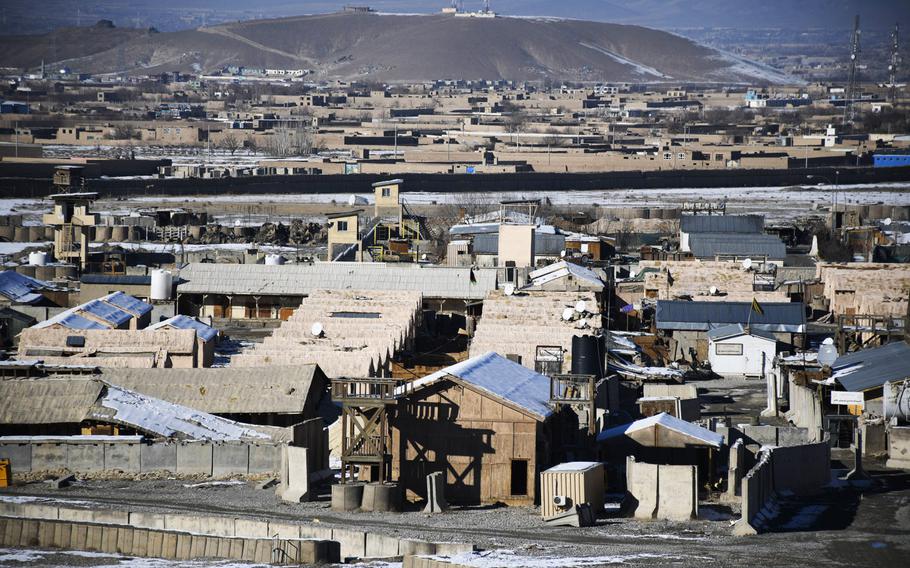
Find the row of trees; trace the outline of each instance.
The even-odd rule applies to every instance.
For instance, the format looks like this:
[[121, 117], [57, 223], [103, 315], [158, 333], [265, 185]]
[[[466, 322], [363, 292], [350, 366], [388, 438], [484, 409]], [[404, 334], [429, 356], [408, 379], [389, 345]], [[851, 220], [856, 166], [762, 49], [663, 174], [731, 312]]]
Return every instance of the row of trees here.
[[272, 156], [280, 157], [305, 156], [315, 153], [318, 149], [315, 143], [315, 136], [312, 129], [304, 127], [293, 127], [291, 128], [278, 128], [262, 143], [251, 133], [242, 138], [233, 132], [228, 132], [223, 135], [219, 143], [219, 147], [233, 155], [240, 149], [245, 149], [252, 154], [260, 150]]

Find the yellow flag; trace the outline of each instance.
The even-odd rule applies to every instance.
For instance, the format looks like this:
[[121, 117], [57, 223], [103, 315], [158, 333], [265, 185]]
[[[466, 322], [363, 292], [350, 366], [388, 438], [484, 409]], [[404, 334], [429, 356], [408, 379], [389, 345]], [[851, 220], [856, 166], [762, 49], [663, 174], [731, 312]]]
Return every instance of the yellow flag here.
[[760, 315], [763, 315], [764, 313], [762, 308], [755, 298], [753, 298], [751, 309], [753, 311]]

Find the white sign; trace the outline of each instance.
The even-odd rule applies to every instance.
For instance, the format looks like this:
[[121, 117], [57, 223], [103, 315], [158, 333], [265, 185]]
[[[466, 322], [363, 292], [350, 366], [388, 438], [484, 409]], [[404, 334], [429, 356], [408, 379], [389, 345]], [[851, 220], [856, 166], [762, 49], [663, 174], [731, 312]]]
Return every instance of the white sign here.
[[831, 405], [856, 405], [864, 408], [864, 394], [861, 392], [831, 391]]

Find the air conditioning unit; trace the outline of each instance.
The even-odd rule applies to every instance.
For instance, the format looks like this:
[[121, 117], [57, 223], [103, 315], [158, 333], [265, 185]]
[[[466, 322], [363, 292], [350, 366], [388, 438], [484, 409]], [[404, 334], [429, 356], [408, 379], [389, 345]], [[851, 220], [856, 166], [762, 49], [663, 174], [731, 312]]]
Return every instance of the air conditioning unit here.
[[556, 507], [564, 508], [567, 507], [570, 500], [567, 496], [558, 495], [553, 497], [553, 502]]

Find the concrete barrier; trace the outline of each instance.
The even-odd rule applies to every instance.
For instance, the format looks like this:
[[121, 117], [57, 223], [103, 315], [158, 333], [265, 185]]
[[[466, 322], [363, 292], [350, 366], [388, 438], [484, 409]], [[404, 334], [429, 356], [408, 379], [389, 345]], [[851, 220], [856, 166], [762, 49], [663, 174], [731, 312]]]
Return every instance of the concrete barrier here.
[[33, 471], [37, 470], [42, 471], [67, 469], [67, 451], [68, 445], [60, 443], [34, 443], [32, 449], [31, 462]]
[[162, 443], [164, 444], [143, 444], [140, 448], [140, 471], [144, 473], [156, 471], [162, 471], [177, 472], [177, 444]]
[[774, 508], [775, 497], [773, 493], [773, 467], [771, 463], [771, 450], [765, 450], [760, 453], [759, 461], [745, 476], [742, 480], [741, 494], [742, 498], [742, 508], [741, 517], [734, 525], [733, 534], [737, 536], [744, 536], [757, 534], [764, 526], [770, 510]]
[[899, 469], [910, 469], [910, 427], [900, 427], [892, 426], [888, 432], [888, 459], [886, 463], [887, 467]]
[[339, 543], [342, 558], [361, 558], [365, 556], [366, 552], [366, 532], [348, 529], [332, 528], [332, 540]]
[[697, 518], [698, 510], [698, 481], [697, 466], [687, 465], [659, 465], [658, 470], [658, 503], [657, 514], [658, 518], [679, 521], [684, 521]]
[[73, 521], [49, 520], [31, 520], [13, 517], [0, 517], [0, 547], [35, 547], [104, 552], [114, 554], [184, 560], [199, 558], [215, 558], [287, 565], [334, 563], [340, 562], [340, 550], [336, 544], [324, 541], [294, 538], [254, 539], [200, 535], [156, 529], [150, 529]]
[[773, 485], [776, 492], [790, 492], [797, 495], [809, 495], [817, 493], [830, 483], [830, 446], [827, 440], [819, 443], [788, 447], [782, 447], [774, 448], [771, 452], [771, 460], [773, 468]]
[[105, 467], [104, 462], [104, 446], [100, 443], [71, 443], [66, 445], [66, 464], [65, 468], [70, 471], [77, 471], [88, 472], [103, 471]]
[[104, 470], [128, 472], [141, 472], [140, 457], [140, 443], [109, 442], [104, 444]]
[[212, 475], [213, 460], [213, 446], [211, 443], [197, 442], [181, 442], [176, 445], [176, 473], [180, 475], [187, 475], [200, 474], [210, 476]]
[[632, 513], [635, 518], [642, 519], [656, 519], [658, 504], [657, 498], [658, 480], [658, 465], [636, 461], [631, 455], [627, 460], [626, 473], [627, 490], [635, 504]]
[[375, 533], [367, 533], [365, 541], [365, 558], [389, 558], [399, 556], [399, 539], [394, 537], [384, 535]]
[[20, 443], [6, 442], [0, 444], [0, 459], [10, 459], [10, 466], [14, 473], [19, 472], [28, 472], [32, 471], [32, 445], [28, 443]]
[[228, 476], [238, 474], [248, 474], [249, 470], [249, 447], [247, 444], [237, 443], [235, 444], [218, 444], [212, 448], [212, 475], [216, 477]]

